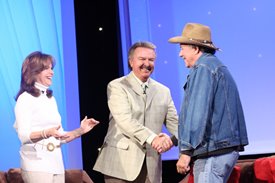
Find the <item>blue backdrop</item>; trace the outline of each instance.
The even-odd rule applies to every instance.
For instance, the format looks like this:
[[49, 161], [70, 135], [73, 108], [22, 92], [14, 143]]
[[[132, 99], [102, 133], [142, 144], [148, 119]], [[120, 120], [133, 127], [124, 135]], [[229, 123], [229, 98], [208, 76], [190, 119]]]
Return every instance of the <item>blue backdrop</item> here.
[[[213, 43], [223, 50], [216, 54], [230, 70], [239, 88], [246, 119], [250, 144], [246, 147], [246, 151], [241, 154], [252, 154], [275, 153], [275, 135], [274, 131], [275, 127], [275, 87], [274, 83], [275, 77], [275, 60], [273, 55], [275, 38], [274, 34], [275, 30], [274, 17], [275, 19], [275, 1], [271, 0], [245, 0], [241, 1], [233, 0], [229, 1], [211, 0], [206, 1], [202, 0], [193, 1], [183, 0], [173, 0], [167, 1], [151, 0], [131, 1], [119, 0], [121, 26], [121, 31], [124, 65], [124, 74], [128, 74], [127, 63], [127, 51], [130, 45], [135, 42], [141, 40], [147, 40], [153, 42], [157, 47], [157, 60], [153, 78], [168, 86], [171, 90], [174, 101], [179, 112], [181, 103], [183, 99], [183, 87], [188, 71], [185, 67], [183, 60], [178, 56], [179, 52], [179, 45], [172, 44], [168, 43], [168, 39], [174, 36], [181, 35], [184, 25], [188, 22], [195, 22], [205, 24], [211, 27]], [[163, 159], [178, 159], [178, 149], [175, 148], [164, 154]]]
[[[132, 43], [141, 40], [151, 41], [157, 45], [157, 62], [153, 77], [170, 88], [176, 106], [179, 111], [183, 95], [182, 87], [185, 81], [188, 72], [182, 59], [178, 57], [179, 46], [167, 42], [168, 38], [181, 34], [183, 26], [188, 22], [196, 22], [209, 25], [212, 30], [212, 37], [215, 44], [222, 49], [217, 55], [229, 68], [238, 84], [246, 118], [250, 143], [243, 154], [251, 154], [274, 153], [275, 141], [275, 112], [275, 88], [274, 84], [275, 76], [275, 60], [273, 54], [275, 38], [274, 34], [275, 2], [271, 0], [260, 0], [226, 1], [212, 0], [206, 1], [200, 0], [196, 1], [176, 0], [165, 1], [151, 0], [119, 0], [122, 48], [123, 52], [124, 74], [128, 74], [127, 59], [127, 50]], [[30, 52], [37, 50], [53, 55], [57, 60], [52, 88], [58, 103], [59, 110], [62, 116], [62, 122], [65, 130], [70, 130], [79, 126], [79, 113], [77, 71], [74, 14], [73, 0], [60, 1], [50, 0], [37, 1], [33, 0], [24, 0], [18, 1], [0, 0], [0, 89], [1, 93], [0, 98], [0, 170], [6, 170], [12, 167], [19, 167], [19, 141], [13, 128], [14, 118], [13, 110], [15, 102], [14, 98], [19, 88], [21, 63]], [[80, 139], [63, 146], [64, 159], [66, 168], [82, 168], [81, 147]], [[163, 155], [163, 159], [177, 159], [178, 149], [174, 148]]]
[[[77, 71], [75, 33], [74, 10], [73, 0], [60, 1], [52, 0], [45, 0], [41, 1], [31, 0], [12, 1], [4, 0], [0, 0], [0, 11], [1, 13], [0, 20], [0, 86], [1, 95], [0, 96], [0, 143], [1, 147], [0, 156], [0, 170], [7, 170], [13, 167], [19, 167], [19, 149], [20, 143], [13, 127], [14, 121], [14, 108], [15, 102], [14, 98], [18, 91], [20, 86], [20, 76], [22, 62], [29, 53], [38, 50], [53, 55], [57, 63], [54, 69], [54, 75], [52, 88], [54, 92], [62, 118], [62, 123], [65, 130], [70, 130], [79, 126], [79, 111], [78, 94]], [[66, 168], [82, 168], [82, 159], [80, 138], [69, 144], [63, 146], [63, 153]]]

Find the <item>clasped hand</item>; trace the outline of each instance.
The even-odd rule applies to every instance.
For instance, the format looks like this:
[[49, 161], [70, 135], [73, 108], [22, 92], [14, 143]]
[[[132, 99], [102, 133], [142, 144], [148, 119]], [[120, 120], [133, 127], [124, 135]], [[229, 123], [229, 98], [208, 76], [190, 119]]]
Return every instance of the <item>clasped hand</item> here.
[[161, 133], [156, 137], [154, 138], [152, 142], [152, 146], [158, 153], [162, 153], [168, 151], [173, 146], [173, 142], [172, 142], [170, 137], [166, 134], [165, 133]]

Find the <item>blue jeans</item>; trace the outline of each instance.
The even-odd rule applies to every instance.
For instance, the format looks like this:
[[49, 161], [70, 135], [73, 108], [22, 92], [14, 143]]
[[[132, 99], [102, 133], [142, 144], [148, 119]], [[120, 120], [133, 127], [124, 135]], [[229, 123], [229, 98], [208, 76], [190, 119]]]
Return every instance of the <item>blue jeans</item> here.
[[229, 153], [221, 155], [209, 157], [210, 158], [201, 159], [197, 159], [194, 163], [193, 171], [194, 177], [194, 182], [197, 183], [226, 183], [233, 169], [235, 164], [237, 161], [239, 156], [239, 152], [235, 151]]

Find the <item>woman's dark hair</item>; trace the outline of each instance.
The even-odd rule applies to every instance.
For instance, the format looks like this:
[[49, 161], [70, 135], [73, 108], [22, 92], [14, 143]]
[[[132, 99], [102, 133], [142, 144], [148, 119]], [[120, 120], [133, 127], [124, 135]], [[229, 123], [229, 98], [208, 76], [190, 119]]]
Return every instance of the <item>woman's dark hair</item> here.
[[[40, 90], [35, 87], [34, 85], [36, 81], [37, 77], [38, 74], [49, 67], [50, 63], [51, 64], [53, 69], [55, 64], [55, 60], [54, 59], [51, 55], [45, 54], [39, 51], [35, 51], [28, 55], [25, 59], [22, 65], [21, 72], [21, 78], [20, 89], [17, 94], [15, 98], [16, 101], [21, 94], [26, 91], [27, 92], [33, 96], [36, 97], [40, 96]], [[47, 91], [47, 95], [49, 98], [51, 97], [53, 92], [51, 92], [53, 91], [48, 89]]]

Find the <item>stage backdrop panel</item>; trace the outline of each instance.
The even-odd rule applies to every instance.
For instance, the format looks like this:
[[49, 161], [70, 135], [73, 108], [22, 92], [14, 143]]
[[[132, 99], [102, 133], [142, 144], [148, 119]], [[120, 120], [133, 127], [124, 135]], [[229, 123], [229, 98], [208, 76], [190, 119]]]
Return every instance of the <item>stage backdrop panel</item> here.
[[[13, 167], [19, 167], [19, 152], [20, 142], [13, 127], [15, 118], [14, 113], [15, 97], [20, 87], [21, 71], [21, 66], [26, 56], [30, 53], [37, 50], [53, 55], [56, 60], [56, 65], [54, 69], [54, 76], [52, 88], [57, 101], [60, 113], [62, 117], [62, 123], [65, 130], [70, 130], [79, 127], [80, 122], [79, 113], [78, 88], [77, 75], [76, 51], [75, 36], [74, 5], [73, 0], [60, 1], [50, 0], [36, 1], [38, 0], [28, 0], [14, 1], [2, 0], [0, 3], [0, 10], [1, 14], [0, 19], [0, 86], [1, 93], [0, 98], [0, 142], [1, 146], [0, 157], [0, 170], [7, 170]], [[63, 151], [65, 166], [67, 168], [82, 168], [82, 162], [81, 143], [80, 138], [75, 141], [63, 146]]]
[[[147, 40], [153, 42], [157, 47], [157, 58], [155, 71], [152, 77], [170, 88], [177, 110], [180, 111], [180, 106], [183, 99], [183, 86], [185, 82], [188, 71], [185, 67], [184, 61], [178, 56], [180, 50], [178, 45], [168, 43], [168, 39], [177, 35], [181, 35], [184, 25], [188, 22], [193, 22], [205, 24], [210, 26], [212, 31], [212, 37], [214, 44], [223, 50], [216, 54], [230, 70], [239, 88], [240, 95], [243, 105], [246, 120], [249, 139], [250, 143], [242, 154], [254, 154], [275, 153], [275, 135], [274, 131], [275, 127], [275, 87], [274, 83], [275, 77], [275, 60], [274, 56], [275, 28], [274, 20], [275, 16], [275, 1], [271, 0], [256, 0], [252, 1], [248, 0], [240, 1], [235, 0], [229, 1], [210, 0], [208, 1], [200, 0], [196, 1], [178, 0], [163, 1], [155, 0], [129, 1], [119, 0], [121, 28], [121, 37], [123, 53], [124, 74], [128, 74], [127, 61], [127, 51], [130, 45], [136, 41]], [[163, 159], [178, 159], [178, 148], [173, 148], [172, 150], [164, 154]]]

